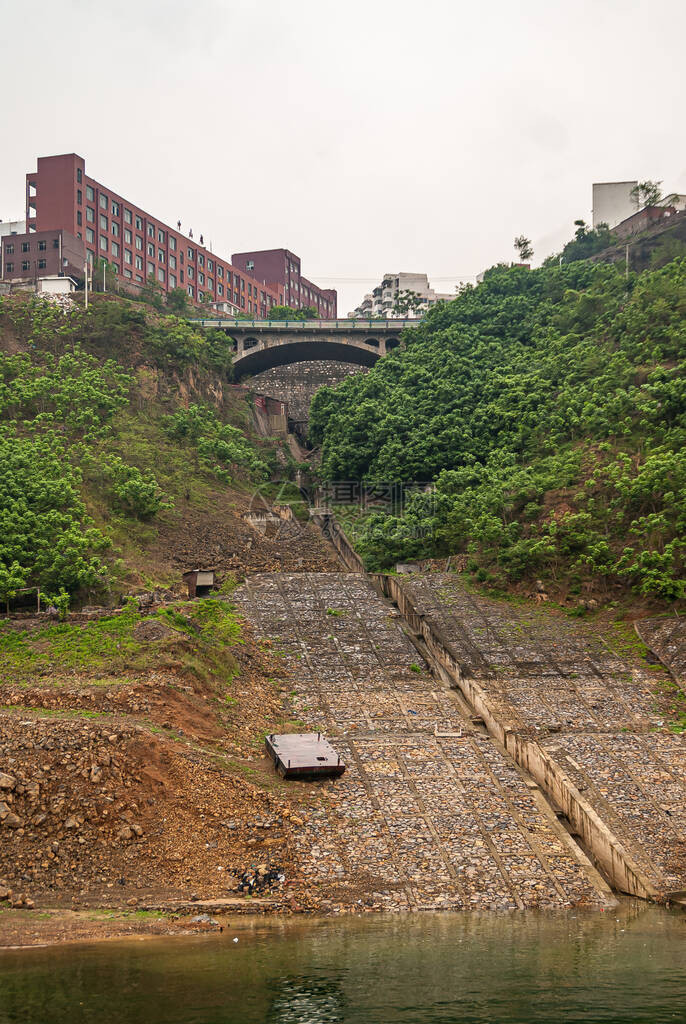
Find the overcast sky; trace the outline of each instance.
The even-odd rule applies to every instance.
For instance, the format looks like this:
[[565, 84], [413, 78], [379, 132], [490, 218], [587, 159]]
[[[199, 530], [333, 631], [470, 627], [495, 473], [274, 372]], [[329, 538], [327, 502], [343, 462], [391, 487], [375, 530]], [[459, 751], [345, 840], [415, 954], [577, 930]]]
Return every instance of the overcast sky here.
[[202, 232], [217, 253], [285, 246], [300, 255], [305, 276], [339, 291], [339, 313], [348, 312], [386, 271], [427, 271], [438, 290], [449, 290], [496, 261], [514, 259], [513, 237], [521, 232], [532, 238], [538, 261], [571, 237], [575, 217], [590, 219], [592, 181], [663, 178], [665, 190], [686, 192], [686, 149], [684, 139], [686, 4], [681, 0], [348, 0], [335, 4], [325, 0], [37, 0], [29, 6], [0, 0], [4, 95], [1, 107], [0, 218], [23, 216], [24, 175], [41, 155], [75, 151], [85, 158], [88, 173], [167, 222]]

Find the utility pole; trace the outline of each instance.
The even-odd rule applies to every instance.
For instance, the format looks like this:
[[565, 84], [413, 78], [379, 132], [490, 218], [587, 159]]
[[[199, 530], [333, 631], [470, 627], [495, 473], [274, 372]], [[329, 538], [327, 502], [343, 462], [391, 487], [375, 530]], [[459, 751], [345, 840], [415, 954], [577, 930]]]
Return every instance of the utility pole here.
[[84, 266], [85, 278], [85, 309], [88, 310], [88, 258], [86, 254]]
[[107, 262], [103, 261], [103, 293], [107, 292], [106, 291], [106, 263]]

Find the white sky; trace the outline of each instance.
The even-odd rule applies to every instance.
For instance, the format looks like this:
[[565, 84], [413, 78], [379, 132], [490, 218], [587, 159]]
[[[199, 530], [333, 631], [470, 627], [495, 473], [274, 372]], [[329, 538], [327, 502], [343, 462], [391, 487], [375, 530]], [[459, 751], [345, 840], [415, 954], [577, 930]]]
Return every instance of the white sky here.
[[575, 217], [590, 219], [592, 181], [663, 178], [665, 190], [686, 192], [686, 149], [684, 139], [686, 4], [681, 0], [341, 0], [195, 0], [194, 4], [171, 0], [37, 0], [29, 6], [0, 0], [1, 61], [5, 90], [0, 112], [0, 218], [23, 217], [23, 179], [38, 155], [76, 151], [86, 159], [87, 172], [164, 220], [204, 234], [217, 253], [286, 246], [301, 256], [306, 277], [339, 290], [339, 313], [346, 314], [386, 271], [427, 271], [437, 290], [448, 290], [496, 261], [514, 259], [513, 237], [521, 232], [532, 238], [538, 261], [572, 236]]

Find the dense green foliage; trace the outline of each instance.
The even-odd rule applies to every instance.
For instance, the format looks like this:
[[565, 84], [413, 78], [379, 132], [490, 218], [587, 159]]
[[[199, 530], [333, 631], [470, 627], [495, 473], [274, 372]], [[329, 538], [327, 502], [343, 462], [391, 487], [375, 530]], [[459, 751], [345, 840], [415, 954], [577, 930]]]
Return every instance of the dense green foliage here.
[[[173, 501], [157, 480], [169, 474], [150, 457], [150, 442], [136, 448], [138, 424], [157, 416], [157, 436], [163, 438], [164, 412], [178, 407], [176, 384], [183, 375], [194, 381], [203, 376], [214, 385], [230, 379], [232, 354], [222, 331], [198, 331], [181, 319], [152, 314], [139, 303], [99, 298], [87, 311], [75, 306], [66, 312], [44, 299], [24, 296], [0, 299], [0, 601], [12, 600], [22, 588], [38, 587], [60, 607], [72, 596], [99, 593], [111, 583], [116, 568], [111, 533], [97, 518], [118, 526], [120, 535], [172, 507]], [[227, 481], [229, 468], [247, 480], [263, 478], [267, 468], [250, 441], [235, 427], [224, 424], [214, 410], [193, 406], [178, 417], [188, 424], [187, 438], [200, 454], [200, 465]], [[172, 383], [165, 408], [154, 411], [138, 392], [139, 380], [157, 390], [162, 380]]]
[[225, 483], [231, 482], [231, 472], [240, 467], [248, 469], [253, 479], [260, 481], [266, 479], [269, 473], [269, 468], [265, 462], [259, 458], [253, 446], [239, 429], [229, 424], [223, 424], [212, 407], [193, 404], [186, 409], [181, 409], [166, 419], [166, 429], [171, 437], [187, 440], [195, 444], [201, 460], [210, 469]]
[[434, 481], [435, 487], [411, 497], [402, 516], [376, 513], [368, 517], [358, 546], [370, 567], [388, 566], [399, 559], [457, 552], [469, 552], [471, 568], [483, 579], [568, 574], [579, 583], [588, 573], [631, 585], [644, 594], [669, 600], [683, 597], [686, 514], [686, 383], [684, 372], [686, 293], [686, 260], [676, 260], [660, 270], [626, 280], [614, 267], [583, 262], [530, 272], [519, 268], [492, 271], [482, 285], [433, 310], [418, 328], [404, 333], [404, 345], [369, 370], [315, 396], [311, 410], [311, 438], [322, 446], [322, 475], [329, 480]]
[[303, 307], [298, 309], [288, 306], [284, 306], [274, 305], [269, 311], [269, 319], [274, 320], [303, 320], [318, 319], [319, 315], [318, 310], [313, 306]]
[[616, 243], [616, 236], [612, 234], [607, 224], [601, 223], [595, 228], [590, 227], [580, 218], [575, 223], [576, 230], [573, 238], [565, 244], [561, 252], [550, 256], [544, 261], [544, 267], [551, 267], [557, 265], [561, 262], [565, 264], [586, 259]]

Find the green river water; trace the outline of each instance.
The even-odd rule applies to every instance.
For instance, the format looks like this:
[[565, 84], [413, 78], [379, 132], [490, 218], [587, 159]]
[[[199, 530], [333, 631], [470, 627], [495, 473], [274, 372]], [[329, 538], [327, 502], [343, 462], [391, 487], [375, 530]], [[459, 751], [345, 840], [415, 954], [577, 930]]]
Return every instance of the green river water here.
[[430, 1024], [498, 1022], [505, 1024], [564, 1024], [612, 1022], [686, 1022], [686, 914], [638, 904], [624, 904], [619, 910], [600, 912], [424, 915], [331, 920], [238, 921], [220, 934], [134, 940], [0, 952], [0, 1024], [63, 1024], [130, 1022], [134, 1024], [320, 1024]]

